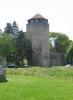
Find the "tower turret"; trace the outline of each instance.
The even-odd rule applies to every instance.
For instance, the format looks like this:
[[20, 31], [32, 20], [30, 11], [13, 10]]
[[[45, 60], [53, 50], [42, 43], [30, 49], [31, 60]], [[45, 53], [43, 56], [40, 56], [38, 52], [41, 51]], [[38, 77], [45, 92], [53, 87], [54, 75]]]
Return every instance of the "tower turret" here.
[[33, 62], [32, 60], [33, 64], [33, 65], [46, 66], [50, 65], [49, 64], [49, 49], [48, 45], [49, 33], [48, 35], [49, 31], [49, 28], [48, 19], [44, 18], [42, 15], [38, 14], [37, 14], [28, 20], [27, 29], [27, 38], [31, 41], [33, 53], [32, 56]]

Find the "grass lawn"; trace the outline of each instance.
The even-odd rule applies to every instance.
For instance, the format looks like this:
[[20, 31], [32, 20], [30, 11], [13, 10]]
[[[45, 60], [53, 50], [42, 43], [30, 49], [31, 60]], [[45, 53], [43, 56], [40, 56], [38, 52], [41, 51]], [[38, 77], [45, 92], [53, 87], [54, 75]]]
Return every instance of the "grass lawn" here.
[[7, 69], [7, 78], [8, 82], [6, 82], [0, 83], [0, 100], [73, 100], [73, 68], [62, 68], [64, 67], [56, 68], [39, 68], [41, 67], [33, 68], [35, 67], [31, 68], [17, 69], [16, 70], [12, 69]]

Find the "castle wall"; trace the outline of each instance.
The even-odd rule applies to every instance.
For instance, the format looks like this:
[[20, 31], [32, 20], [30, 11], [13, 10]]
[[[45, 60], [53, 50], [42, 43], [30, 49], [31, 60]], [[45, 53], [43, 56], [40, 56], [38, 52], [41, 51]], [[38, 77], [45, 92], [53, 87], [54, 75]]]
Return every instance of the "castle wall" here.
[[62, 66], [66, 64], [66, 60], [64, 56], [66, 56], [64, 54], [57, 52], [52, 52], [51, 50], [50, 55], [50, 65], [53, 66]]

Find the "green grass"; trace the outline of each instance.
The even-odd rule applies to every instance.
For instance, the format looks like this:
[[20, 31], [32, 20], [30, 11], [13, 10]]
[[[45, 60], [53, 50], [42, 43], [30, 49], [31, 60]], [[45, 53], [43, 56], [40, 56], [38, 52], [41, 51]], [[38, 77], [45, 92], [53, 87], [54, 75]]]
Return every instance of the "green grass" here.
[[59, 67], [61, 68], [57, 67], [49, 68], [36, 67], [32, 67], [34, 68], [16, 69], [17, 70], [11, 69], [7, 69], [7, 78], [8, 82], [6, 82], [0, 83], [0, 100], [73, 100], [73, 68], [67, 68]]

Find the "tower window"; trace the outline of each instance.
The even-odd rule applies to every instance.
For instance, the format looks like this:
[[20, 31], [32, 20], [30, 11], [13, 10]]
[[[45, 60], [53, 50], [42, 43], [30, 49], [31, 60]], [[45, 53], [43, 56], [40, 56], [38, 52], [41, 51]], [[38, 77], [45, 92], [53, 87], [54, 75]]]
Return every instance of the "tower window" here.
[[33, 20], [31, 20], [31, 23], [33, 23]]
[[35, 22], [38, 23], [38, 19], [35, 19]]

